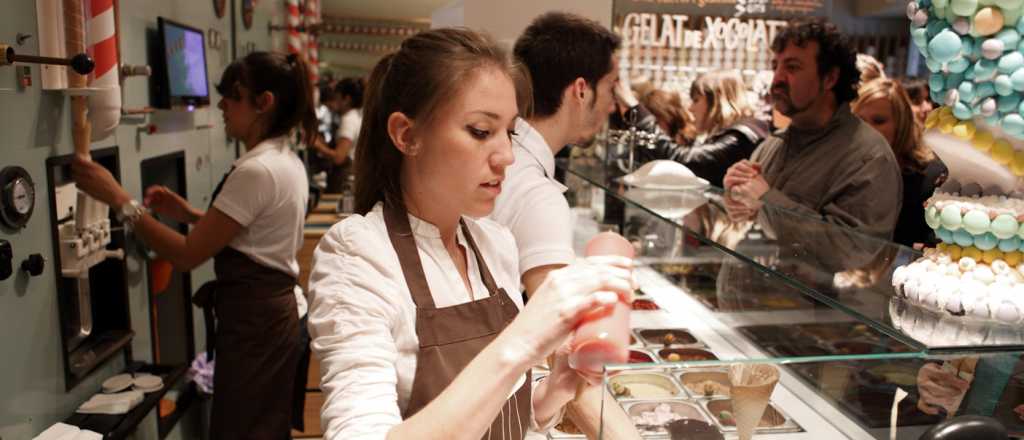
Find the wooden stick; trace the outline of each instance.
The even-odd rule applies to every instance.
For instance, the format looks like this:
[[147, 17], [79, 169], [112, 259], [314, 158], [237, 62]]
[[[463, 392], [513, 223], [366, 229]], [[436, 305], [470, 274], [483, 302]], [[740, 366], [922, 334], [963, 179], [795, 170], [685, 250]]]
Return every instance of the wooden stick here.
[[[81, 0], [64, 0], [63, 7], [65, 26], [65, 48], [68, 56], [86, 52], [84, 15]], [[91, 133], [91, 125], [87, 119], [88, 105], [87, 96], [71, 96], [72, 125], [72, 136], [75, 154], [81, 159], [91, 160], [89, 149]], [[87, 76], [79, 74], [72, 69], [67, 69], [69, 88], [87, 88]]]
[[[632, 419], [628, 416], [603, 384], [592, 386], [581, 384], [577, 391], [576, 398], [567, 406], [566, 417], [570, 418], [581, 431], [591, 440], [640, 440], [641, 436], [634, 426]], [[602, 403], [604, 412], [602, 417]]]

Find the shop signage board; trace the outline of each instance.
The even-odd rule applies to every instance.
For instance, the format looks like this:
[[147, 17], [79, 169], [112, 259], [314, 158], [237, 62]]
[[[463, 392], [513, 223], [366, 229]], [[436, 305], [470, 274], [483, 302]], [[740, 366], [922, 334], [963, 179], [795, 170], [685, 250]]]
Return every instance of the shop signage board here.
[[[656, 47], [678, 49], [721, 49], [730, 50], [745, 49], [751, 51], [766, 50], [779, 29], [786, 25], [787, 21], [768, 19], [747, 19], [706, 16], [698, 18], [679, 14], [630, 13], [625, 15], [621, 23], [621, 34], [627, 45], [634, 47]], [[701, 26], [697, 29], [693, 29], [694, 24]], [[695, 18], [697, 23], [690, 23]]]
[[744, 48], [750, 51], [767, 50], [778, 29], [786, 25], [786, 20], [803, 17], [829, 16], [832, 0], [616, 0], [613, 5], [617, 26], [627, 45], [635, 47], [737, 50]]
[[801, 18], [828, 17], [832, 11], [832, 0], [613, 0], [613, 28], [623, 39], [623, 49], [620, 53], [619, 65], [623, 76], [632, 80], [649, 81], [657, 87], [669, 90], [688, 90], [690, 82], [702, 73], [717, 70], [739, 70], [754, 94], [763, 94], [771, 79], [771, 43], [778, 32], [792, 20]]
[[689, 15], [731, 17], [739, 18], [744, 17], [752, 17], [790, 19], [802, 17], [826, 17], [830, 15], [832, 6], [832, 0], [615, 0], [613, 4], [613, 12], [616, 16], [633, 13], [680, 14]]

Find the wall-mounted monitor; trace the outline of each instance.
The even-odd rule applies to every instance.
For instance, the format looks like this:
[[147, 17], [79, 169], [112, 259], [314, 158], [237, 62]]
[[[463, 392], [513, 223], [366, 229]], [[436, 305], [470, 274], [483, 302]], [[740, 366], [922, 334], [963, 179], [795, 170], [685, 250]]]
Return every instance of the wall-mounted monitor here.
[[191, 108], [209, 105], [209, 82], [207, 71], [204, 33], [197, 29], [159, 16], [158, 25], [157, 45], [153, 48], [160, 52], [152, 59], [156, 64], [153, 86], [153, 105], [158, 108]]

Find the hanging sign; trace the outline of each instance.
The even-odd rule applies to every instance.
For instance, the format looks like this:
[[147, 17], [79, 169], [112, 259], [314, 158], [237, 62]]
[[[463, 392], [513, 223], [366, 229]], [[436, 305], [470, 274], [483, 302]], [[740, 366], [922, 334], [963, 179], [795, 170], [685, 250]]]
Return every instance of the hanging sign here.
[[617, 16], [635, 12], [674, 14], [685, 14], [693, 16], [713, 16], [743, 18], [752, 17], [790, 19], [809, 16], [826, 17], [831, 13], [832, 0], [614, 0], [613, 11]]
[[721, 49], [732, 50], [744, 48], [749, 51], [761, 51], [768, 50], [775, 34], [788, 23], [781, 20], [728, 18], [704, 16], [696, 29], [690, 22], [691, 16], [677, 14], [631, 13], [626, 15], [622, 22], [621, 33], [626, 44], [633, 47], [662, 47], [676, 49]]

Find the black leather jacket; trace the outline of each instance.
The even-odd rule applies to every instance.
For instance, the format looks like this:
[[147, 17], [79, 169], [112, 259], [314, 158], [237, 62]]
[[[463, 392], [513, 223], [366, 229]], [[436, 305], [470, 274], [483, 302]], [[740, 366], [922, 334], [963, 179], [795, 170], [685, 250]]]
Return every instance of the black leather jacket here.
[[731, 165], [741, 160], [749, 158], [755, 149], [767, 135], [769, 128], [767, 123], [753, 118], [741, 120], [707, 139], [702, 143], [691, 146], [677, 144], [666, 136], [659, 136], [651, 145], [637, 148], [637, 155], [642, 163], [659, 159], [674, 160], [686, 166], [698, 176], [707, 180], [715, 186], [722, 187], [725, 174]]

